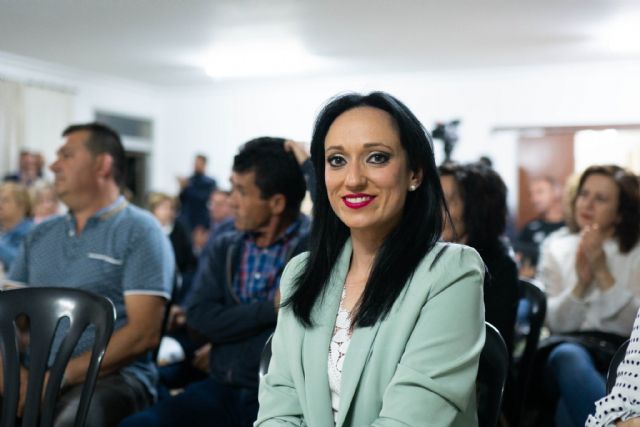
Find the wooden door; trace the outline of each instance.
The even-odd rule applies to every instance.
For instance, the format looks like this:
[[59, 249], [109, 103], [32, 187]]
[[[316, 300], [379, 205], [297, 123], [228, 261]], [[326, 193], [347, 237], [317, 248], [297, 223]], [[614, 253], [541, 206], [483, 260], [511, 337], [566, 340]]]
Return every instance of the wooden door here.
[[518, 140], [518, 203], [517, 226], [519, 231], [525, 223], [537, 217], [529, 197], [529, 181], [535, 177], [551, 176], [559, 183], [564, 186], [566, 179], [574, 172], [574, 138], [575, 130], [566, 130], [558, 131], [548, 131], [539, 135], [531, 135], [523, 134]]

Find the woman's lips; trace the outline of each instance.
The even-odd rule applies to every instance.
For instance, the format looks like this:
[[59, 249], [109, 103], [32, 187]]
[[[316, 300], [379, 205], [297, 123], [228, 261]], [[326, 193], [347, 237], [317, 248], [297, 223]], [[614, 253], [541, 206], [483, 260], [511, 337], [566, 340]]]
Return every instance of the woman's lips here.
[[342, 199], [345, 205], [350, 208], [355, 209], [359, 209], [365, 207], [371, 203], [376, 197], [371, 195], [365, 194], [353, 194], [351, 195], [343, 196]]
[[579, 217], [583, 222], [590, 223], [593, 221], [593, 215], [585, 214], [579, 214]]

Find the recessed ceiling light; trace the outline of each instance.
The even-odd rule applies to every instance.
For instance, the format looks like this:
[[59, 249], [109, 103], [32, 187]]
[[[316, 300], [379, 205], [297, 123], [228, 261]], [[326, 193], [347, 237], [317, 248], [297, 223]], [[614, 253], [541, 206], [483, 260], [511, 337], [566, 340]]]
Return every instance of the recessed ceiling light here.
[[640, 12], [634, 13], [627, 13], [615, 17], [606, 23], [598, 33], [598, 43], [612, 52], [625, 53], [640, 53]]
[[328, 64], [327, 60], [311, 54], [297, 41], [293, 39], [267, 39], [254, 41], [218, 43], [208, 53], [204, 62], [205, 71], [210, 77], [219, 79], [228, 78], [267, 77], [308, 73], [324, 67]]

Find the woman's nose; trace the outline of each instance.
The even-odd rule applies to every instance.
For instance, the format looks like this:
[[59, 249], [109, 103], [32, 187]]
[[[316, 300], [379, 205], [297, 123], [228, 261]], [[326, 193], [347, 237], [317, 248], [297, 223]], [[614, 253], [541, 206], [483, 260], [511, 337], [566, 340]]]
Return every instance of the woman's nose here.
[[345, 182], [348, 188], [358, 188], [362, 187], [366, 185], [366, 177], [362, 170], [360, 166], [356, 164], [351, 164], [353, 165], [349, 165]]

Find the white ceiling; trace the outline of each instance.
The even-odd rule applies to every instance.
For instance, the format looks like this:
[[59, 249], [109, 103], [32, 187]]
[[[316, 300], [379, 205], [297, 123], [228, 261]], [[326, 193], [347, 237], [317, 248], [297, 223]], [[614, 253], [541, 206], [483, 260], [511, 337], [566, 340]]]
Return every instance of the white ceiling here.
[[[212, 82], [202, 69], [205, 54], [215, 45], [226, 45], [249, 61], [251, 53], [241, 51], [241, 45], [258, 41], [273, 40], [298, 42], [307, 53], [326, 61], [299, 72], [315, 75], [369, 72], [394, 72], [511, 66], [574, 62], [593, 62], [640, 59], [640, 29], [640, 2], [612, 0], [422, 0], [52, 0], [0, 0], [0, 50], [11, 53], [118, 77], [164, 86], [198, 85]], [[608, 31], [626, 29], [623, 19], [637, 19], [625, 37], [633, 43], [624, 50], [616, 50], [612, 42], [602, 42], [601, 38]], [[289, 50], [269, 53], [287, 63]], [[286, 64], [286, 69], [295, 74], [295, 67]], [[245, 65], [257, 69], [259, 65]]]

